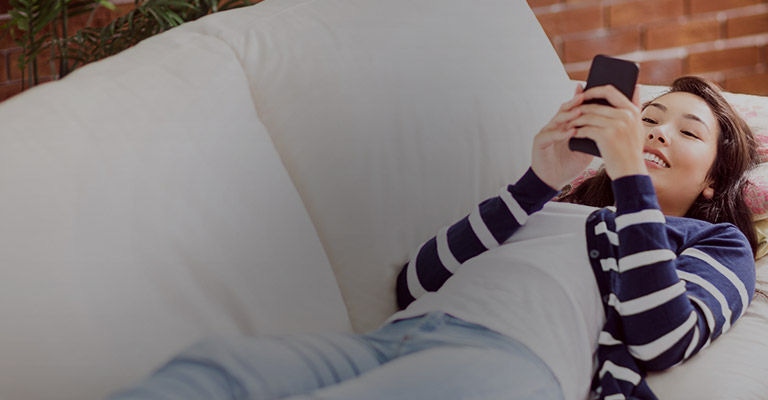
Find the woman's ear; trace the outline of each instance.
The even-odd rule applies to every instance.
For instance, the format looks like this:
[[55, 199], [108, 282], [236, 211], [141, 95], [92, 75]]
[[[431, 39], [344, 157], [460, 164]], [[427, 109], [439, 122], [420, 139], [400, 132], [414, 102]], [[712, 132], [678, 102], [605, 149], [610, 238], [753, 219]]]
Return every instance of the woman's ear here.
[[714, 189], [713, 184], [709, 184], [706, 188], [704, 188], [701, 194], [705, 199], [710, 200], [714, 197]]

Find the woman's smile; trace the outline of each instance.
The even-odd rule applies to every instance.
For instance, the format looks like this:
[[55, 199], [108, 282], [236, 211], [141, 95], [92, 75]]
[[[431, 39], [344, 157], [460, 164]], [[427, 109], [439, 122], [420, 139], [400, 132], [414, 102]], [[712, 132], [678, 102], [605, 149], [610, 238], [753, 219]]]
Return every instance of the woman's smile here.
[[646, 165], [651, 168], [670, 168], [669, 164], [659, 155], [646, 151], [643, 153], [643, 157], [646, 162]]

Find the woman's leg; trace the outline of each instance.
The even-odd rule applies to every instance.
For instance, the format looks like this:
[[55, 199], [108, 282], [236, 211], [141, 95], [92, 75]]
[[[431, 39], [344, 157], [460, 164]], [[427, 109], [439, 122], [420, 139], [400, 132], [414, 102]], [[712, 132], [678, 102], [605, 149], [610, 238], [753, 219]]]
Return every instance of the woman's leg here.
[[494, 349], [466, 347], [438, 347], [399, 358], [354, 379], [307, 394], [290, 398], [290, 400], [393, 400], [398, 399], [441, 400], [563, 400], [559, 385], [547, 368], [541, 368], [540, 361], [530, 359], [526, 354], [505, 352]]
[[308, 392], [349, 379], [380, 365], [380, 355], [357, 336], [349, 334], [330, 334], [326, 335], [295, 335], [280, 337], [219, 337], [208, 339], [193, 346], [177, 356], [136, 387], [119, 393], [109, 399], [115, 400], [152, 399], [174, 400], [263, 399], [276, 399]]
[[[390, 400], [394, 399], [445, 400], [563, 400], [563, 395], [559, 384], [549, 368], [523, 344], [480, 326], [465, 322], [444, 314], [433, 314], [419, 320], [416, 329], [411, 329], [397, 345], [399, 354], [395, 359], [356, 378], [304, 395], [290, 398], [293, 400], [360, 400]], [[377, 342], [377, 333], [368, 338]]]
[[297, 399], [442, 399], [537, 400], [562, 398], [559, 385], [548, 368], [522, 344], [480, 326], [464, 322], [441, 312], [392, 323], [371, 334], [359, 336], [347, 334], [319, 335], [298, 335], [283, 337], [259, 338], [240, 337], [205, 341], [184, 352], [135, 388], [116, 395], [112, 400], [157, 399], [176, 400], [213, 399], [278, 399], [293, 396]]

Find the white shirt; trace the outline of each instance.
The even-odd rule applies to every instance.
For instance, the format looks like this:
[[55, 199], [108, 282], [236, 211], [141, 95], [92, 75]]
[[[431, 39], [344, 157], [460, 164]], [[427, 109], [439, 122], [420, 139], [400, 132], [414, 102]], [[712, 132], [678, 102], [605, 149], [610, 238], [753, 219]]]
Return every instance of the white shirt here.
[[440, 311], [469, 322], [479, 324], [520, 341], [541, 358], [552, 370], [558, 380], [567, 399], [584, 399], [588, 394], [593, 371], [593, 359], [599, 333], [605, 321], [600, 295], [587, 255], [585, 220], [594, 208], [566, 203], [548, 202], [542, 210], [530, 216], [527, 222], [503, 245], [485, 252], [461, 265], [438, 291], [422, 295], [406, 309], [393, 315], [389, 321]]

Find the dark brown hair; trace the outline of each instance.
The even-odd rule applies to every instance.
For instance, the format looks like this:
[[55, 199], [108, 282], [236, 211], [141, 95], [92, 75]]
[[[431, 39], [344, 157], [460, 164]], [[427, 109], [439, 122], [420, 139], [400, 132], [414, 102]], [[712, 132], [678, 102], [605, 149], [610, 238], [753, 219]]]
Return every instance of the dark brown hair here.
[[[754, 254], [757, 244], [757, 240], [751, 212], [744, 201], [744, 189], [747, 183], [746, 173], [758, 163], [757, 145], [751, 130], [746, 123], [724, 98], [719, 87], [715, 84], [698, 77], [687, 76], [676, 79], [672, 84], [668, 93], [677, 92], [691, 93], [703, 99], [709, 106], [718, 122], [720, 130], [717, 148], [717, 155], [707, 177], [712, 183], [714, 194], [713, 199], [706, 199], [700, 194], [687, 212], [685, 216], [715, 223], [730, 222], [742, 231], [747, 238]], [[602, 167], [597, 174], [574, 188], [567, 185], [557, 200], [599, 207], [613, 205], [614, 201], [610, 179]]]

